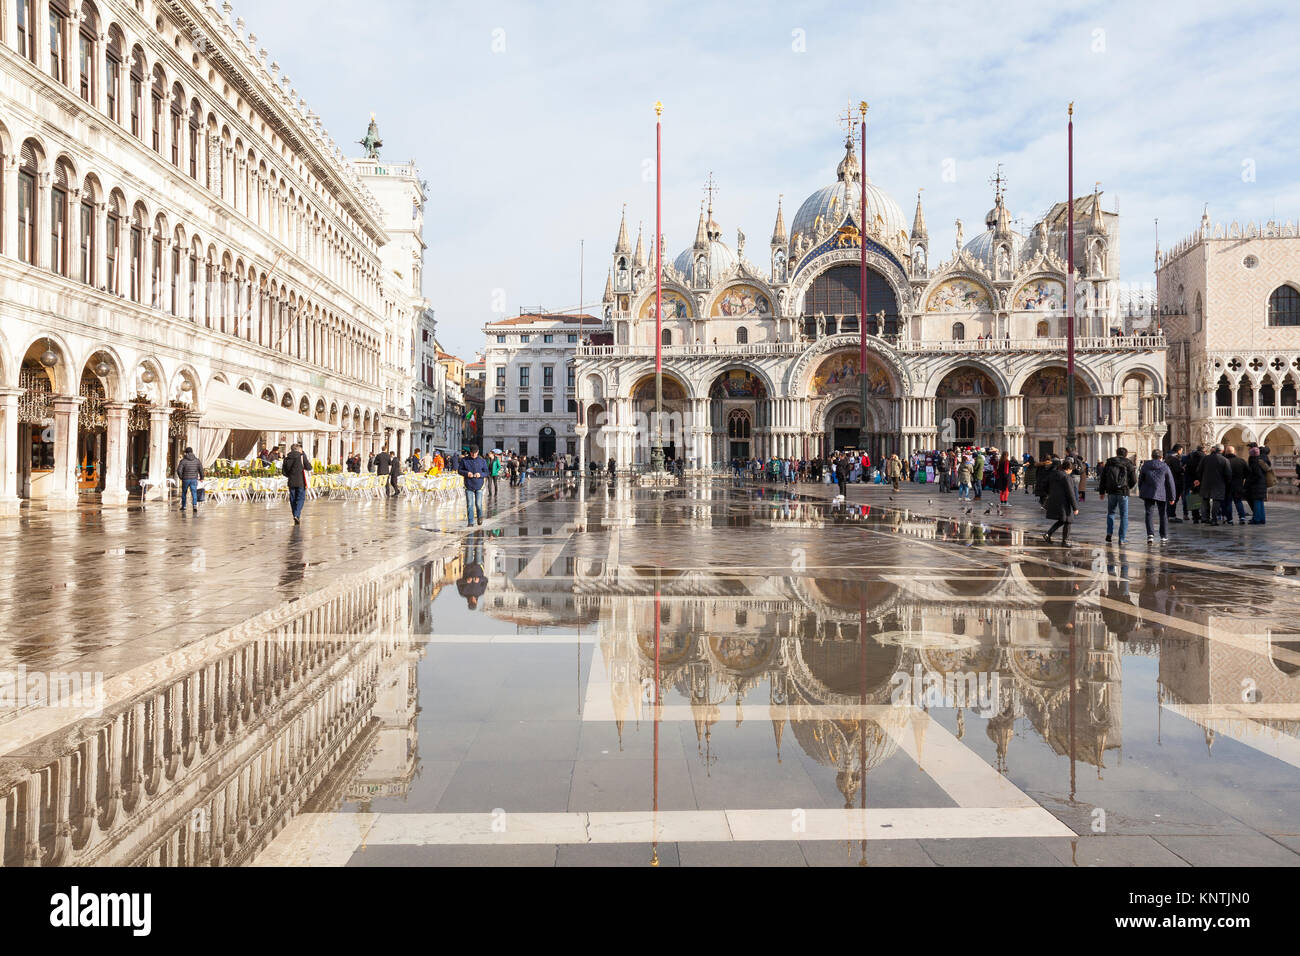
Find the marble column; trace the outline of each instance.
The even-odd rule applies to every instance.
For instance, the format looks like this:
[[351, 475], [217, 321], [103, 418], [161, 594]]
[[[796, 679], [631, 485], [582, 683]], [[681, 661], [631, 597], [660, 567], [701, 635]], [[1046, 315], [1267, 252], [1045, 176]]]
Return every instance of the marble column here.
[[105, 405], [106, 421], [105, 482], [101, 500], [103, 505], [124, 505], [127, 501], [126, 473], [128, 446], [128, 417], [132, 404], [111, 402]]
[[0, 390], [0, 515], [16, 515], [21, 504], [18, 495], [18, 469], [20, 450], [18, 446], [18, 400], [23, 390], [6, 388]]
[[168, 496], [168, 489], [166, 485], [170, 418], [171, 412], [169, 408], [150, 408], [150, 421], [148, 480], [150, 484], [147, 496], [149, 500], [166, 500]]
[[79, 409], [84, 400], [81, 396], [51, 396], [54, 424], [55, 465], [51, 480], [50, 492], [47, 499], [47, 507], [51, 510], [70, 510], [76, 507], [78, 495], [76, 468], [79, 421]]

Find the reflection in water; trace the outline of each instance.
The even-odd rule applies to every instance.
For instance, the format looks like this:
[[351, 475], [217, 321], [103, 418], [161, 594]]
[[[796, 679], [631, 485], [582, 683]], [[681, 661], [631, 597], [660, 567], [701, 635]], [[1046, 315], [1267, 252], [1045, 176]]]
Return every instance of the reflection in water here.
[[[1224, 735], [1255, 749], [1286, 749], [1300, 734], [1300, 648], [1280, 628], [1240, 639], [1242, 616], [1194, 579], [1121, 552], [1024, 552], [1016, 534], [878, 508], [826, 506], [783, 493], [686, 495], [661, 491], [648, 518], [645, 498], [614, 487], [588, 496], [580, 487], [577, 500], [539, 507], [524, 526], [472, 532], [445, 558], [319, 592], [263, 636], [239, 638], [177, 669], [145, 692], [27, 747], [7, 747], [0, 723], [0, 857], [5, 865], [235, 865], [249, 862], [299, 812], [436, 807], [421, 773], [420, 739], [441, 745], [442, 720], [463, 725], [482, 719], [452, 712], [421, 722], [420, 676], [457, 681], [426, 660], [426, 651], [508, 634], [473, 661], [508, 661], [520, 646], [575, 658], [544, 680], [574, 681], [575, 720], [612, 752], [648, 728], [651, 747], [641, 780], [631, 811], [695, 809], [669, 782], [682, 760], [705, 782], [720, 777], [750, 789], [756, 752], [767, 767], [796, 763], [818, 784], [824, 808], [866, 808], [870, 791], [896, 793], [907, 767], [928, 773], [930, 754], [952, 754], [952, 738], [1024, 790], [1047, 791], [1072, 806], [1086, 788], [1142, 789], [1123, 777], [1124, 699], [1152, 701], [1127, 713], [1148, 773], [1167, 773], [1193, 788], [1203, 779], [1196, 755], [1180, 749], [1159, 755], [1171, 734], [1165, 710], [1203, 734], [1202, 759]], [[302, 547], [290, 543], [281, 575], [301, 574]], [[798, 550], [770, 545], [777, 525], [791, 527]], [[1271, 596], [1246, 585], [1239, 594], [1265, 608]], [[647, 841], [651, 863], [659, 860], [658, 826]], [[904, 778], [920, 799], [938, 799], [913, 778]], [[736, 561], [737, 547], [764, 545]]]

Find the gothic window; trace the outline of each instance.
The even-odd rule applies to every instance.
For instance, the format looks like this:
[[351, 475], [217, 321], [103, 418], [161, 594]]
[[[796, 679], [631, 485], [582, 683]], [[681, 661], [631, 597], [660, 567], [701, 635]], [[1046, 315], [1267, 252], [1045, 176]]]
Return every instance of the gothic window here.
[[749, 413], [741, 409], [735, 409], [730, 413], [728, 421], [728, 435], [730, 440], [748, 440], [751, 436], [751, 423]]
[[1049, 323], [1044, 320], [1038, 322], [1036, 328], [1036, 336], [1040, 338], [1048, 337], [1050, 333]]
[[952, 339], [955, 341], [963, 341], [965, 336], [964, 324], [960, 322], [955, 322], [952, 327]]
[[1283, 285], [1274, 291], [1270, 297], [1268, 308], [1268, 326], [1300, 326], [1300, 291], [1289, 285]]
[[171, 121], [170, 134], [171, 163], [179, 169], [181, 165], [181, 149], [185, 124], [185, 106], [183, 90], [178, 82], [173, 87], [170, 114]]
[[670, 329], [663, 329], [661, 335], [661, 341], [663, 346], [672, 346], [672, 334]]
[[1201, 294], [1197, 292], [1194, 307], [1194, 331], [1199, 332], [1203, 330], [1203, 303]]
[[956, 410], [953, 416], [957, 444], [972, 442], [975, 437], [975, 428], [976, 420], [972, 409], [962, 407]]
[[190, 106], [188, 125], [189, 175], [197, 181], [201, 136], [201, 108], [198, 99], [192, 99]]
[[737, 329], [736, 338], [737, 344], [748, 344], [748, 332], [747, 328], [742, 326]]
[[108, 291], [114, 293], [120, 293], [120, 284], [118, 276], [118, 267], [120, 256], [121, 221], [122, 215], [120, 203], [117, 196], [111, 196], [108, 204], [105, 234], [107, 267], [106, 286]]
[[1232, 390], [1230, 382], [1227, 376], [1222, 375], [1217, 385], [1215, 403], [1217, 407], [1228, 407], [1232, 405]]

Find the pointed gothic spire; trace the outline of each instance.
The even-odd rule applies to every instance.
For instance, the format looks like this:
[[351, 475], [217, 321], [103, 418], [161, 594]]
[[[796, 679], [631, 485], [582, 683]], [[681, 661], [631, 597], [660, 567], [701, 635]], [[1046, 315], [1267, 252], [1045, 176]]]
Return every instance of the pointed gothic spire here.
[[708, 242], [708, 227], [705, 210], [703, 201], [701, 204], [701, 209], [699, 221], [697, 228], [697, 233], [694, 244], [695, 250], [707, 248]]
[[607, 280], [602, 301], [607, 303], [613, 301], [612, 276], [612, 267], [607, 274]]
[[646, 264], [643, 242], [643, 228], [639, 223], [638, 230], [638, 236], [634, 256], [634, 262], [637, 267], [644, 267]]
[[1094, 234], [1105, 235], [1107, 231], [1100, 207], [1100, 197], [1099, 186], [1095, 186], [1094, 190], [1090, 224], [1088, 230], [1089, 234]]
[[783, 197], [779, 195], [778, 200], [778, 209], [771, 242], [774, 245], [784, 245], [787, 241], [787, 236], [782, 207]]
[[921, 193], [918, 189], [918, 194], [913, 226], [912, 227], [911, 238], [914, 240], [928, 238], [922, 205]]
[[622, 216], [620, 223], [618, 238], [614, 252], [617, 254], [625, 254], [630, 252], [631, 248], [626, 225], [626, 204], [624, 204]]

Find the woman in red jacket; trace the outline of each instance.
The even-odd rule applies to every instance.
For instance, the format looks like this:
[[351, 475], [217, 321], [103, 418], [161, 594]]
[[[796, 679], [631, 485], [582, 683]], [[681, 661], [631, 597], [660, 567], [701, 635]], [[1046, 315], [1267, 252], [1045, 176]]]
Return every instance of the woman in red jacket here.
[[999, 453], [997, 449], [992, 449], [990, 453], [999, 455], [994, 472], [995, 487], [999, 495], [999, 510], [1008, 504], [1011, 484], [1010, 455]]

